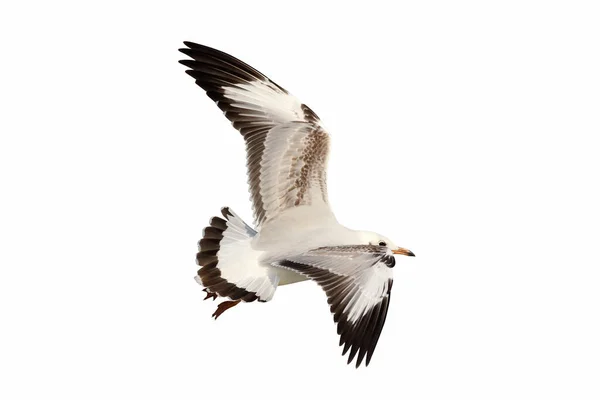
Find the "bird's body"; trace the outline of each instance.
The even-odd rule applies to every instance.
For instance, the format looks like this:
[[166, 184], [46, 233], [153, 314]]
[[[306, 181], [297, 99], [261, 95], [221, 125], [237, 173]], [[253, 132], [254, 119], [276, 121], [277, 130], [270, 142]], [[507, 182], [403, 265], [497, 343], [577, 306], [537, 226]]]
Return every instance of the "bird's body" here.
[[230, 55], [202, 45], [186, 42], [187, 48], [179, 50], [193, 59], [180, 62], [190, 68], [188, 72], [207, 93], [244, 137], [246, 144], [249, 185], [254, 211], [256, 229], [252, 228], [227, 207], [222, 209], [222, 217], [212, 217], [200, 240], [197, 262], [201, 267], [196, 278], [206, 289], [208, 297], [225, 297], [231, 300], [220, 304], [214, 317], [240, 302], [267, 301], [272, 299], [277, 287], [309, 279], [316, 281], [325, 291], [344, 347], [344, 354], [350, 349], [349, 363], [357, 355], [357, 367], [365, 357], [368, 365], [386, 318], [393, 280], [394, 254], [413, 255], [410, 251], [400, 248], [383, 236], [372, 232], [352, 230], [338, 223], [328, 203], [326, 180], [326, 167], [329, 150], [329, 136], [316, 113], [258, 71]]

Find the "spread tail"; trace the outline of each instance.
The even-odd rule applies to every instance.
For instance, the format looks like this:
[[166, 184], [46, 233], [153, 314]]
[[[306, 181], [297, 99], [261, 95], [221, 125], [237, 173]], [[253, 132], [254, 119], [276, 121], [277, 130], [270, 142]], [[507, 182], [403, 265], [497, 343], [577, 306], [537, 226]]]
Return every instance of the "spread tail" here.
[[251, 302], [255, 300], [267, 301], [272, 298], [279, 282], [277, 274], [272, 271], [270, 267], [259, 265], [258, 258], [260, 252], [253, 249], [251, 245], [252, 238], [258, 233], [228, 208], [224, 207], [221, 211], [224, 218], [212, 217], [203, 232], [203, 237], [199, 242], [199, 251], [196, 258], [197, 264], [201, 266], [196, 277], [197, 281], [211, 293], [234, 300], [241, 300], [245, 302]]

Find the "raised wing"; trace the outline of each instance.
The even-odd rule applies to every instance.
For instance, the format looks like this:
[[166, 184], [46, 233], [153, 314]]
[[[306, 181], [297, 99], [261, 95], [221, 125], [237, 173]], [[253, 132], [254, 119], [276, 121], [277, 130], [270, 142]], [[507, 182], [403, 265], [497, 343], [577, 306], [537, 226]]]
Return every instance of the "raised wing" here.
[[188, 47], [179, 50], [193, 59], [179, 61], [190, 69], [186, 71], [217, 105], [243, 136], [246, 142], [248, 177], [256, 224], [261, 225], [289, 208], [302, 205], [327, 206], [326, 167], [329, 145], [329, 137], [316, 114], [281, 87], [247, 64], [221, 51], [190, 42], [183, 42]]
[[393, 281], [392, 268], [395, 264], [394, 256], [383, 247], [367, 245], [323, 247], [295, 256], [289, 257], [273, 264], [274, 266], [293, 270], [314, 280], [325, 290], [340, 338], [340, 346], [344, 344], [343, 355], [350, 349], [348, 363], [352, 362], [357, 353], [356, 368], [360, 365], [366, 355], [366, 366], [369, 363], [384, 325], [388, 309]]

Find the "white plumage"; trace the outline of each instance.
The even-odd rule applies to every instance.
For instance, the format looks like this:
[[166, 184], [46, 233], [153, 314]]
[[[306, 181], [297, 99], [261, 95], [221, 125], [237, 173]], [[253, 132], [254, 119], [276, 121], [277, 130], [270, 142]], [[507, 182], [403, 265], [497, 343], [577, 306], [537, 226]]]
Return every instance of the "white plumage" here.
[[197, 261], [202, 267], [198, 272], [199, 282], [205, 287], [209, 297], [223, 296], [232, 299], [219, 305], [214, 317], [241, 301], [270, 301], [278, 286], [309, 279], [316, 281], [325, 290], [340, 336], [340, 345], [344, 345], [344, 354], [350, 349], [349, 363], [357, 355], [357, 368], [365, 357], [368, 366], [386, 318], [393, 281], [394, 254], [414, 255], [410, 251], [400, 248], [383, 236], [372, 232], [351, 230], [338, 223], [328, 204], [326, 181], [326, 169], [329, 150], [329, 136], [316, 114], [281, 87], [253, 68], [230, 55], [202, 45], [186, 42], [187, 48], [179, 50], [192, 58], [180, 62], [190, 68], [187, 72], [218, 106], [241, 133], [246, 143], [249, 185], [257, 230], [252, 229], [227, 207], [222, 210], [223, 218], [213, 216], [200, 241]]

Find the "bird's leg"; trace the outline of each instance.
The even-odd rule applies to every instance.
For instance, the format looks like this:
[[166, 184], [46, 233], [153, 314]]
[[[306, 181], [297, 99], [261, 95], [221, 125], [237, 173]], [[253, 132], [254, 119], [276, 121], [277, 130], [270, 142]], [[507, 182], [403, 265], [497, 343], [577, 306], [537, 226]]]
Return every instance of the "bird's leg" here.
[[216, 310], [213, 314], [212, 316], [216, 319], [224, 312], [230, 308], [240, 303], [242, 301], [240, 300], [237, 300], [233, 301], [225, 301], [219, 304]]
[[206, 288], [202, 290], [207, 293], [206, 297], [202, 300], [206, 300], [212, 297], [213, 301], [219, 296], [216, 293], [210, 292]]

